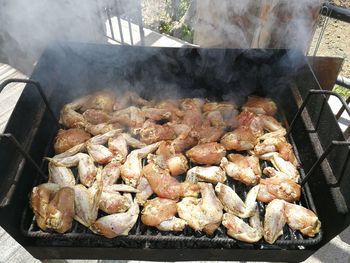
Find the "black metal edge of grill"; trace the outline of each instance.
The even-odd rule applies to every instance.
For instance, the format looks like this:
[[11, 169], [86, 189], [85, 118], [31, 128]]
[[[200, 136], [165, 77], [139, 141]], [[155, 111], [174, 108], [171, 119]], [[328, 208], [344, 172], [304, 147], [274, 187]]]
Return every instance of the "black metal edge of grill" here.
[[[39, 67], [43, 65], [49, 66], [48, 65], [52, 68], [52, 63], [50, 63], [50, 57], [55, 57], [54, 53], [47, 51], [45, 55], [43, 57], [32, 76], [33, 79], [37, 79], [42, 83], [43, 81], [44, 85], [43, 86], [46, 92], [51, 93], [51, 91], [58, 87], [66, 85], [65, 81], [62, 81], [62, 77], [65, 76], [65, 73], [60, 72], [56, 69], [62, 68], [63, 67], [56, 64], [55, 63], [54, 69], [51, 70], [54, 72], [50, 72], [54, 75], [52, 76], [57, 82], [57, 84], [53, 85], [54, 84], [49, 85], [48, 78], [47, 76], [43, 76], [42, 68]], [[22, 244], [30, 250], [28, 251], [32, 251], [34, 252], [32, 253], [41, 258], [42, 258], [46, 257], [43, 255], [50, 255], [54, 258], [60, 258], [65, 255], [58, 253], [56, 256], [55, 253], [48, 250], [42, 249], [41, 253], [36, 249], [34, 245], [36, 241], [34, 241], [32, 237], [27, 236], [26, 238], [25, 235], [20, 236], [18, 229], [18, 221], [19, 221], [17, 216], [15, 221], [17, 222], [15, 225], [14, 222], [10, 220], [6, 222], [2, 216], [1, 225], [11, 234]], [[240, 55], [244, 54], [244, 58], [242, 59], [249, 59], [253, 58], [254, 61], [254, 56], [257, 56], [255, 61], [252, 62], [257, 63], [263, 63], [266, 58], [277, 57], [283, 57], [283, 55], [285, 51], [274, 51], [270, 50], [263, 52], [259, 54], [260, 51], [252, 50], [254, 51], [236, 51], [238, 55], [233, 57], [235, 59], [239, 58]], [[312, 73], [307, 67], [303, 67], [301, 71], [304, 73], [297, 75], [296, 79], [296, 83], [298, 83], [298, 89], [302, 89], [302, 92], [306, 92], [307, 88], [300, 86], [300, 81], [302, 84], [308, 79], [309, 83], [307, 83], [308, 85], [312, 84], [313, 88], [318, 88], [318, 86], [316, 82], [313, 78]], [[303, 254], [303, 257], [305, 257], [314, 251], [315, 247], [315, 244], [320, 241], [321, 243], [325, 243], [329, 241], [331, 235], [334, 235], [331, 237], [340, 232], [337, 230], [333, 230], [333, 233], [329, 234], [327, 230], [325, 233], [325, 237], [321, 240], [321, 234], [315, 238], [313, 239], [317, 242], [314, 242], [314, 246], [309, 249], [307, 253], [296, 254], [296, 255], [300, 255]], [[22, 211], [28, 208], [28, 206], [26, 202], [28, 202], [28, 196], [25, 194], [29, 193], [28, 189], [30, 189], [27, 185], [27, 192], [21, 194], [20, 197], [16, 198], [16, 203], [21, 202], [22, 202], [22, 208], [25, 207]], [[49, 250], [50, 249], [50, 246], [52, 251], [52, 247], [53, 245], [55, 250], [60, 251], [60, 249], [56, 246], [65, 246], [64, 242], [60, 244], [59, 239], [55, 240], [48, 244], [45, 242], [43, 242], [47, 244], [43, 245], [43, 244], [38, 246], [38, 247], [42, 247], [47, 246]], [[49, 124], [53, 125], [52, 124], [52, 119], [50, 122], [49, 117], [47, 112], [45, 112], [40, 125], [41, 127], [46, 125], [46, 129]], [[59, 102], [60, 103], [52, 103], [56, 101], [51, 96], [50, 102], [50, 106], [51, 104], [56, 114], [58, 110], [61, 103], [62, 106], [64, 100]], [[179, 51], [175, 49], [166, 49], [166, 54], [168, 52], [167, 56], [168, 55], [172, 53], [175, 53], [174, 55], [179, 52], [189, 53], [191, 55], [192, 50], [196, 50], [194, 49], [187, 49], [184, 51]], [[88, 53], [82, 53], [84, 54], [83, 59], [85, 59], [89, 53], [89, 51], [97, 49], [96, 50], [98, 51], [99, 46], [90, 45], [86, 45], [86, 50], [82, 49]], [[31, 168], [29, 164], [25, 164], [24, 166], [24, 170], [28, 173], [32, 174], [32, 176], [36, 172]], [[225, 52], [224, 50], [220, 51], [221, 50], [208, 50], [209, 58], [212, 58], [212, 55], [215, 55], [215, 52]], [[120, 76], [125, 76], [133, 72], [128, 72], [129, 68], [125, 69], [121, 73], [121, 74], [116, 74], [119, 78]], [[18, 210], [21, 210], [19, 209], [14, 209], [10, 215], [11, 216], [7, 215], [7, 218], [10, 218], [17, 214], [18, 215]], [[102, 54], [99, 55], [107, 54], [105, 52], [109, 53], [108, 49], [112, 49], [111, 48], [106, 46], [101, 49], [102, 53]], [[16, 106], [16, 109], [10, 121], [16, 118], [18, 118], [18, 110]], [[6, 211], [11, 211], [7, 208], [12, 207], [13, 207], [13, 205], [1, 210], [1, 214], [5, 214]], [[337, 221], [342, 221], [343, 229], [348, 224], [350, 224], [345, 220], [339, 220]], [[36, 137], [36, 141], [34, 138], [33, 145], [38, 141], [37, 137], [39, 137], [40, 131], [44, 132], [39, 128], [38, 133]], [[244, 90], [245, 95], [247, 95], [255, 89], [249, 88], [251, 89]], [[152, 55], [156, 54], [159, 50], [157, 49], [152, 48], [151, 51]], [[19, 184], [17, 189], [16, 190], [17, 194], [20, 189], [23, 189], [23, 185]], [[123, 258], [138, 258], [133, 255], [129, 255], [125, 257], [120, 257]], [[309, 192], [308, 188], [309, 188], [308, 184], [306, 184], [305, 189], [302, 190], [308, 192]], [[78, 52], [78, 55], [74, 54], [77, 59], [77, 57], [79, 58], [83, 54]], [[318, 215], [323, 223], [324, 221], [323, 217], [321, 217], [322, 213]], [[51, 131], [51, 137], [49, 138], [53, 138], [54, 131]], [[193, 257], [189, 257], [188, 256], [184, 259], [193, 259]], [[21, 97], [20, 102], [21, 102], [22, 97], [26, 98], [24, 93]], [[296, 126], [301, 125], [305, 125], [302, 123], [297, 123]], [[139, 51], [135, 53], [141, 52], [142, 54], [142, 48], [140, 49], [139, 47]], [[291, 116], [287, 116], [287, 119], [291, 120]], [[277, 258], [276, 256], [276, 260], [282, 260], [281, 259], [281, 257]], [[59, 61], [63, 64], [67, 63], [64, 61]], [[292, 115], [296, 113], [293, 113], [289, 112], [289, 115]], [[135, 84], [135, 78], [133, 81], [128, 81], [131, 83], [134, 81]], [[85, 257], [88, 258], [96, 258], [94, 257], [88, 256], [90, 257]], [[297, 144], [298, 146], [298, 138], [296, 138]], [[310, 194], [303, 195], [307, 197], [310, 196], [308, 195]], [[272, 248], [275, 252], [276, 247]], [[47, 152], [47, 149], [46, 149], [42, 152]], [[286, 255], [290, 253], [290, 250], [289, 252], [284, 254]], [[42, 105], [40, 105], [39, 109], [40, 111], [40, 106], [42, 109]], [[32, 180], [31, 184], [33, 184], [34, 180]], [[80, 253], [80, 257], [84, 257], [86, 256], [82, 256]], [[99, 257], [103, 258], [103, 256], [99, 255]], [[246, 256], [242, 258], [250, 258]], [[231, 260], [228, 258], [223, 260]], [[276, 52], [276, 55], [271, 53]], [[67, 76], [72, 77], [72, 74]], [[243, 96], [239, 91], [240, 96]], [[329, 110], [326, 105], [326, 110]], [[124, 239], [124, 236], [119, 239]], [[140, 58], [135, 59], [139, 61]], [[47, 121], [45, 125], [44, 120]], [[316, 202], [316, 204], [321, 204], [318, 202]], [[72, 258], [74, 258], [74, 256], [69, 256]], [[298, 256], [294, 258], [297, 260]], [[88, 80], [84, 81], [88, 83]], [[293, 146], [295, 147], [295, 145], [293, 142]], [[306, 250], [307, 249], [302, 250], [305, 252]], [[284, 250], [280, 250], [284, 252], [286, 251]], [[157, 256], [153, 257], [151, 258], [156, 258]], [[100, 63], [104, 64], [103, 61]], [[93, 83], [96, 85], [94, 80]], [[73, 46], [73, 51], [75, 47]], [[159, 52], [164, 52], [163, 50]], [[17, 117], [15, 116], [16, 114], [17, 112]], [[313, 179], [317, 176], [313, 177], [312, 179]], [[311, 180], [310, 180], [311, 183], [313, 181]], [[319, 205], [318, 206], [316, 205], [318, 209]], [[20, 103], [17, 105], [21, 105]], [[295, 105], [293, 106], [297, 106], [299, 105]], [[24, 205], [23, 207], [23, 203], [24, 201]], [[326, 225], [327, 227], [328, 229], [328, 225]], [[324, 224], [323, 227], [321, 228], [324, 228]], [[268, 252], [266, 255], [269, 254]], [[89, 59], [86, 60], [89, 61]], [[32, 93], [31, 96], [33, 96]], [[303, 153], [300, 154], [303, 155]], [[314, 190], [313, 193], [315, 193]], [[319, 209], [316, 210], [319, 211]], [[339, 229], [339, 227], [336, 228]], [[22, 234], [24, 234], [23, 231]], [[142, 237], [139, 238], [142, 239]], [[94, 248], [91, 249], [94, 250]], [[239, 249], [236, 250], [239, 251]], [[141, 74], [142, 76], [142, 71]], [[45, 147], [47, 148], [48, 146]], [[328, 202], [329, 204], [329, 199]], [[261, 252], [257, 253], [258, 254]], [[68, 255], [66, 256], [69, 257]]]

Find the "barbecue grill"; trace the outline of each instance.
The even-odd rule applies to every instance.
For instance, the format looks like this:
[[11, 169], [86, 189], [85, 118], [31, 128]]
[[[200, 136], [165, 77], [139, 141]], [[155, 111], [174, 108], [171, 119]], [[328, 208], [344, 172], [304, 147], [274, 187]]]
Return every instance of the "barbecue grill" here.
[[[321, 90], [311, 68], [302, 54], [292, 50], [255, 50], [182, 48], [163, 48], [116, 46], [98, 44], [66, 43], [49, 47], [39, 60], [30, 80], [8, 80], [0, 86], [0, 90], [9, 83], [18, 81], [27, 83], [3, 134], [0, 135], [0, 170], [1, 174], [0, 195], [0, 225], [35, 257], [40, 259], [57, 258], [67, 258], [159, 260], [233, 260], [302, 261], [328, 242], [350, 224], [349, 208], [350, 202], [350, 179], [349, 144], [338, 126], [337, 121], [327, 103], [328, 96], [336, 96], [343, 104], [346, 111], [350, 111], [343, 99], [335, 93]], [[133, 89], [146, 98], [199, 97], [221, 100], [233, 99], [238, 105], [243, 104], [247, 96], [253, 94], [272, 98], [278, 105], [278, 119], [287, 127], [289, 140], [301, 164], [302, 205], [314, 211], [322, 222], [321, 232], [312, 238], [304, 236], [286, 226], [282, 237], [272, 245], [262, 241], [251, 245], [228, 237], [224, 228], [219, 228], [211, 237], [188, 228], [182, 233], [159, 232], [143, 225], [139, 219], [128, 236], [111, 239], [96, 235], [78, 223], [74, 223], [71, 231], [61, 234], [41, 231], [36, 225], [32, 211], [29, 206], [29, 194], [34, 186], [47, 181], [47, 165], [42, 157], [53, 155], [53, 140], [59, 128], [57, 118], [63, 105], [78, 97], [103, 88], [124, 90]], [[239, 184], [229, 180], [229, 184], [242, 196], [246, 194]], [[259, 210], [263, 214], [264, 206], [259, 203]]]

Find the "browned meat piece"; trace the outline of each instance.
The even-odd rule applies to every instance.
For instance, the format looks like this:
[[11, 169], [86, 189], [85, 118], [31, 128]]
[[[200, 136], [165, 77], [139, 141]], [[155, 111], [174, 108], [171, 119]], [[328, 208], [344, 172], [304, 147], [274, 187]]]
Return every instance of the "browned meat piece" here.
[[55, 139], [54, 150], [55, 148], [55, 153], [58, 154], [66, 151], [73, 147], [86, 141], [91, 138], [90, 134], [81, 129], [75, 128], [74, 128], [66, 130], [60, 129]]
[[262, 122], [259, 116], [253, 112], [247, 112], [241, 112], [237, 117], [237, 123], [239, 127], [241, 126], [245, 126], [250, 128], [251, 132], [257, 137], [263, 135], [264, 131]]
[[163, 109], [168, 111], [171, 112], [170, 120], [172, 121], [176, 121], [183, 117], [184, 114], [185, 113], [178, 108], [178, 103], [174, 100], [164, 100], [160, 102], [159, 102], [156, 107], [160, 109]]
[[84, 111], [88, 109], [92, 109], [99, 110], [106, 112], [112, 112], [113, 110], [113, 106], [116, 100], [116, 97], [114, 93], [110, 90], [101, 90], [103, 91], [98, 91], [91, 95], [87, 102], [84, 104], [81, 110]]
[[269, 178], [260, 180], [260, 189], [258, 195], [257, 200], [266, 203], [268, 203], [275, 199], [281, 199], [290, 202], [299, 201], [301, 193], [301, 189], [300, 185], [296, 183], [292, 180], [285, 178], [281, 178], [277, 176]]
[[83, 113], [84, 119], [85, 117], [86, 122], [90, 123], [94, 125], [108, 122], [110, 118], [110, 116], [105, 112], [101, 110], [89, 109]]
[[184, 110], [183, 123], [190, 126], [191, 127], [197, 127], [201, 126], [203, 121], [203, 117], [201, 109], [204, 103], [204, 100], [194, 98], [196, 99], [184, 99], [181, 104], [181, 108]]
[[241, 151], [250, 150], [254, 148], [254, 146], [258, 143], [257, 139], [249, 128], [244, 126], [241, 126], [236, 129], [232, 132], [227, 133], [223, 136], [221, 140], [221, 144], [225, 147], [226, 150], [232, 150]]
[[226, 150], [221, 144], [214, 142], [211, 143], [207, 143], [198, 145], [192, 148], [186, 152], [186, 156], [190, 158], [193, 162], [201, 164], [206, 164], [211, 165], [216, 164], [220, 164], [221, 159], [226, 155]]
[[161, 222], [169, 219], [173, 217], [177, 212], [177, 210], [176, 201], [168, 199], [156, 197], [156, 198], [149, 200], [145, 203], [144, 208], [141, 212], [141, 220], [143, 224], [150, 226], [156, 226], [160, 224]]
[[176, 176], [185, 173], [189, 168], [187, 158], [182, 154], [176, 154], [168, 159], [166, 162], [168, 168], [170, 173], [172, 176]]
[[73, 189], [69, 187], [62, 187], [56, 194], [52, 200], [49, 204], [47, 209], [47, 213], [46, 226], [51, 229], [59, 233], [64, 233], [71, 229], [74, 215], [75, 215], [75, 205], [74, 207], [75, 194]]
[[94, 125], [92, 124], [87, 123], [85, 127], [85, 130], [91, 134], [93, 135], [97, 135], [104, 134], [110, 131], [122, 128], [122, 125], [118, 123], [102, 123]]
[[69, 128], [83, 128], [86, 126], [86, 122], [84, 116], [68, 106], [67, 104], [66, 106], [64, 106], [60, 113], [60, 123], [66, 127]]
[[253, 96], [249, 96], [251, 97], [248, 97], [248, 101], [246, 103], [242, 108], [244, 111], [249, 111], [254, 112], [258, 114], [264, 114], [272, 116], [276, 114], [277, 110], [277, 107], [275, 103], [269, 98], [265, 98]]
[[143, 107], [142, 110], [143, 113], [146, 118], [156, 121], [167, 120], [171, 119], [172, 114], [171, 111], [169, 111], [165, 109], [153, 108]]
[[224, 129], [222, 127], [218, 127], [204, 126], [204, 125], [201, 127], [196, 129], [197, 133], [198, 132], [200, 140], [199, 141], [200, 144], [213, 142], [217, 142], [220, 140], [224, 133]]
[[195, 195], [198, 193], [199, 189], [196, 184], [188, 183], [181, 183], [171, 176], [167, 170], [162, 169], [155, 164], [154, 163], [150, 163], [143, 168], [143, 175], [148, 181], [154, 193], [155, 193], [160, 197], [175, 200], [182, 196]]
[[171, 127], [166, 124], [162, 125], [156, 124], [150, 121], [146, 121], [142, 127], [140, 133], [140, 138], [141, 142], [143, 142], [147, 144], [150, 144], [164, 140], [170, 140], [174, 139], [176, 135], [175, 134]]
[[191, 131], [193, 130], [189, 129], [179, 135], [171, 144], [174, 148], [176, 153], [181, 153], [188, 149], [198, 144], [199, 134], [195, 131]]

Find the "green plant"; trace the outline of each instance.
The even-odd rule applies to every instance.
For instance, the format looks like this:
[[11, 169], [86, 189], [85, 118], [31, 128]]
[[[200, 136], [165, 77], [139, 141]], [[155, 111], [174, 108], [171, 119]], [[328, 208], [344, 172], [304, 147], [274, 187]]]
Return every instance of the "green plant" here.
[[350, 89], [345, 88], [338, 85], [334, 85], [336, 86], [333, 89], [333, 91], [339, 94], [344, 98], [346, 99], [347, 98], [350, 96]]

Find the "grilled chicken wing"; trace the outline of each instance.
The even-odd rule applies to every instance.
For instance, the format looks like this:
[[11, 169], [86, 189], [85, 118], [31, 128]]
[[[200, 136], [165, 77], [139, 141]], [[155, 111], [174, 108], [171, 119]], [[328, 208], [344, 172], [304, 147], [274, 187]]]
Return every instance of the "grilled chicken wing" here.
[[285, 201], [277, 199], [275, 199], [267, 205], [265, 214], [264, 225], [264, 237], [265, 241], [271, 244], [272, 244], [277, 240], [279, 236], [283, 234], [283, 228], [287, 220], [284, 212], [285, 206]]
[[156, 197], [156, 198], [147, 201], [144, 206], [143, 210], [141, 212], [141, 220], [143, 224], [150, 226], [156, 226], [160, 224], [160, 223], [173, 217], [174, 217], [177, 212], [177, 210], [176, 201], [168, 199]]
[[119, 161], [124, 162], [128, 154], [128, 148], [127, 143], [123, 135], [120, 135], [114, 138], [110, 138], [108, 141], [108, 147], [109, 151], [111, 151], [114, 157], [112, 158]]
[[60, 129], [55, 139], [54, 148], [56, 154], [59, 154], [64, 152], [70, 149], [75, 146], [85, 142], [86, 141], [91, 138], [90, 134], [81, 129], [76, 128], [72, 128], [67, 130]]
[[140, 191], [137, 193], [135, 198], [138, 204], [143, 206], [144, 204], [147, 200], [153, 193], [153, 191], [148, 181], [145, 177], [141, 177], [140, 180], [139, 184], [136, 189]]
[[207, 112], [204, 114], [204, 118], [205, 118], [209, 121], [211, 126], [216, 127], [225, 127], [226, 125], [226, 124], [222, 115], [220, 111], [216, 110], [217, 111], [211, 111]]
[[180, 197], [185, 196], [192, 196], [198, 194], [198, 185], [188, 182], [181, 183], [171, 176], [167, 170], [161, 169], [157, 164], [151, 163], [144, 167], [143, 171], [143, 175], [148, 181], [154, 193], [156, 193], [159, 197], [176, 200]]
[[84, 104], [82, 108], [82, 112], [88, 109], [91, 109], [100, 110], [108, 113], [113, 111], [113, 106], [116, 100], [116, 95], [110, 90], [102, 90], [96, 92], [92, 94]]
[[270, 132], [283, 131], [284, 129], [281, 123], [277, 121], [274, 117], [261, 114], [263, 115], [259, 115], [259, 116], [261, 123], [262, 124], [264, 129]]
[[110, 123], [118, 122], [119, 123], [130, 128], [141, 128], [143, 124], [145, 121], [145, 117], [142, 111], [138, 108], [134, 106], [130, 106], [130, 107], [117, 111], [113, 112], [110, 121]]
[[286, 174], [293, 180], [296, 182], [298, 182], [300, 175], [296, 167], [290, 162], [285, 160], [281, 157], [279, 153], [275, 152], [270, 152], [272, 153], [267, 153], [260, 156], [261, 159], [270, 161], [277, 170], [282, 172]]
[[156, 108], [162, 109], [172, 113], [171, 114], [170, 119], [171, 121], [175, 121], [179, 120], [179, 118], [183, 117], [184, 113], [184, 112], [179, 109], [178, 104], [175, 100], [163, 100], [156, 105]]
[[226, 155], [226, 151], [224, 147], [220, 144], [215, 142], [211, 143], [201, 144], [192, 148], [186, 152], [186, 156], [190, 158], [193, 162], [201, 164], [213, 165], [214, 164], [219, 164], [222, 158]]
[[174, 149], [176, 153], [181, 153], [188, 149], [189, 149], [194, 146], [197, 145], [199, 138], [199, 134], [195, 131], [193, 131], [189, 128], [183, 132], [174, 139], [171, 144]]
[[272, 99], [253, 96], [249, 96], [248, 99], [246, 103], [242, 108], [242, 110], [246, 111], [250, 111], [255, 113], [258, 114], [264, 114], [272, 116], [276, 114], [277, 110], [276, 104], [271, 100]]
[[187, 171], [186, 181], [190, 181], [194, 182], [201, 181], [207, 182], [215, 184], [218, 183], [222, 183], [226, 181], [226, 175], [224, 170], [217, 166], [208, 166], [206, 167], [196, 166]]
[[139, 207], [136, 200], [132, 200], [131, 194], [126, 194], [126, 196], [131, 204], [131, 205], [128, 211], [123, 213], [118, 213], [102, 217], [97, 220], [90, 228], [94, 233], [102, 235], [108, 238], [112, 238], [123, 235], [128, 235], [129, 231], [132, 229], [136, 222], [139, 214]]
[[225, 132], [223, 127], [214, 127], [205, 125], [201, 125], [203, 126], [196, 128], [197, 135], [199, 138], [199, 144], [203, 144], [212, 142], [216, 142], [220, 141], [221, 138]]
[[106, 147], [102, 145], [91, 144], [87, 144], [86, 148], [87, 148], [88, 153], [92, 158], [94, 161], [100, 164], [106, 164], [112, 161], [113, 157], [113, 153]]
[[126, 160], [125, 162], [121, 167], [121, 176], [125, 182], [127, 184], [136, 187], [138, 184], [141, 176], [142, 166], [142, 158], [144, 158], [149, 154], [157, 150], [158, 147], [160, 143], [156, 143], [152, 144], [140, 149], [134, 150], [128, 155]]
[[40, 229], [45, 230], [47, 229], [46, 221], [47, 219], [47, 213], [50, 201], [54, 198], [55, 194], [59, 191], [60, 187], [58, 184], [49, 183], [45, 183], [38, 186], [34, 187], [32, 191], [30, 200], [31, 204], [31, 206], [35, 215], [37, 225], [38, 225]]
[[260, 180], [260, 188], [257, 200], [266, 203], [270, 202], [275, 199], [281, 199], [290, 202], [299, 201], [301, 193], [301, 189], [300, 185], [289, 179], [276, 176], [269, 178]]
[[87, 123], [85, 127], [85, 130], [89, 133], [96, 136], [97, 135], [103, 134], [117, 129], [121, 129], [122, 127], [120, 124], [116, 123], [102, 123], [94, 125], [89, 123]]
[[86, 122], [91, 124], [95, 125], [108, 122], [110, 119], [110, 115], [103, 111], [102, 110], [88, 109], [83, 114], [84, 119], [85, 117]]
[[83, 115], [79, 113], [73, 109], [66, 106], [64, 106], [60, 113], [60, 118], [59, 122], [64, 126], [68, 128], [84, 128], [86, 125], [86, 121]]
[[73, 188], [67, 187], [63, 187], [56, 193], [54, 197], [50, 202], [47, 208], [47, 212], [46, 227], [55, 231], [59, 233], [64, 233], [71, 229], [74, 215], [75, 215], [74, 198], [75, 194]]
[[127, 211], [130, 207], [129, 199], [125, 196], [117, 192], [111, 192], [103, 191], [101, 195], [100, 201], [99, 204], [99, 209], [103, 211], [108, 214], [120, 213], [123, 212]]
[[123, 133], [122, 135], [124, 138], [127, 144], [128, 145], [134, 148], [141, 149], [139, 148], [143, 148], [147, 146], [148, 145], [134, 138], [130, 135], [126, 133]]
[[251, 129], [245, 126], [241, 126], [236, 129], [232, 132], [226, 133], [222, 138], [220, 143], [224, 146], [226, 150], [232, 150], [241, 151], [250, 150], [254, 148], [254, 146], [258, 143], [257, 139], [251, 130]]
[[175, 138], [176, 136], [174, 132], [170, 126], [166, 124], [162, 125], [156, 124], [154, 122], [150, 121], [146, 121], [142, 127], [140, 133], [140, 138], [141, 142], [143, 142], [147, 144], [149, 144], [164, 140], [171, 140]]
[[172, 112], [166, 109], [154, 108], [143, 107], [142, 110], [143, 113], [146, 118], [156, 121], [167, 120], [171, 119], [172, 116]]
[[57, 166], [50, 162], [48, 165], [49, 179], [49, 183], [53, 183], [57, 184], [61, 187], [73, 187], [76, 183], [74, 176], [71, 170], [71, 169], [65, 167]]
[[223, 208], [221, 203], [216, 196], [213, 188], [212, 184], [203, 183], [199, 183], [201, 191], [202, 198], [200, 199], [189, 197], [184, 198], [181, 202], [177, 203], [177, 206], [179, 217], [187, 221], [188, 225], [192, 228], [197, 231], [203, 231], [211, 236], [219, 226], [221, 222], [223, 213], [222, 210]]
[[156, 226], [156, 228], [162, 231], [169, 231], [176, 232], [183, 231], [187, 223], [186, 221], [180, 218], [178, 218], [174, 216], [174, 217], [171, 218], [167, 220], [162, 221], [159, 225]]
[[80, 182], [84, 185], [88, 187], [90, 187], [94, 181], [96, 176], [96, 168], [92, 159], [89, 155], [82, 153], [78, 153], [78, 154], [71, 156], [63, 158], [58, 159], [54, 158], [53, 159], [49, 158], [46, 158], [50, 161], [55, 165], [57, 166], [72, 167], [77, 166], [78, 168], [78, 174]]
[[261, 174], [259, 163], [258, 159], [254, 156], [250, 156], [246, 157], [238, 154], [233, 154], [229, 156], [232, 162], [228, 161], [227, 158], [222, 158], [220, 166], [226, 171], [227, 175], [247, 185], [255, 185], [259, 182]]
[[227, 234], [232, 237], [238, 240], [250, 243], [254, 243], [259, 241], [263, 235], [262, 225], [260, 221], [259, 214], [257, 208], [254, 210], [254, 214], [249, 220], [249, 224], [248, 224], [238, 217], [232, 214], [228, 213], [224, 213], [222, 223], [227, 229]]
[[245, 203], [241, 199], [232, 188], [223, 184], [218, 183], [215, 190], [219, 199], [223, 205], [225, 211], [231, 214], [238, 216], [242, 218], [247, 218], [252, 216], [257, 207], [256, 203], [256, 199], [259, 191], [259, 186], [255, 186], [248, 192]]
[[314, 237], [320, 231], [321, 223], [316, 215], [310, 210], [298, 205], [287, 203], [285, 205], [285, 214], [287, 219], [287, 223], [292, 229], [297, 230], [298, 230], [303, 234], [310, 237]]
[[263, 135], [264, 131], [263, 124], [261, 120], [260, 116], [259, 116], [253, 112], [249, 112], [247, 111], [245, 112], [241, 112], [237, 117], [237, 122], [238, 126], [244, 126], [249, 128], [252, 133], [255, 137], [259, 137], [259, 136]]
[[191, 127], [198, 127], [202, 125], [203, 119], [202, 111], [201, 109], [204, 103], [204, 100], [196, 98], [192, 98], [194, 99], [184, 99], [181, 103], [181, 108], [184, 110], [183, 123]]
[[185, 173], [189, 168], [187, 158], [182, 154], [177, 154], [171, 157], [166, 161], [169, 171], [172, 176], [176, 176]]
[[120, 176], [120, 171], [121, 163], [117, 162], [112, 162], [103, 167], [102, 174], [103, 186], [106, 186], [111, 185], [116, 183]]

